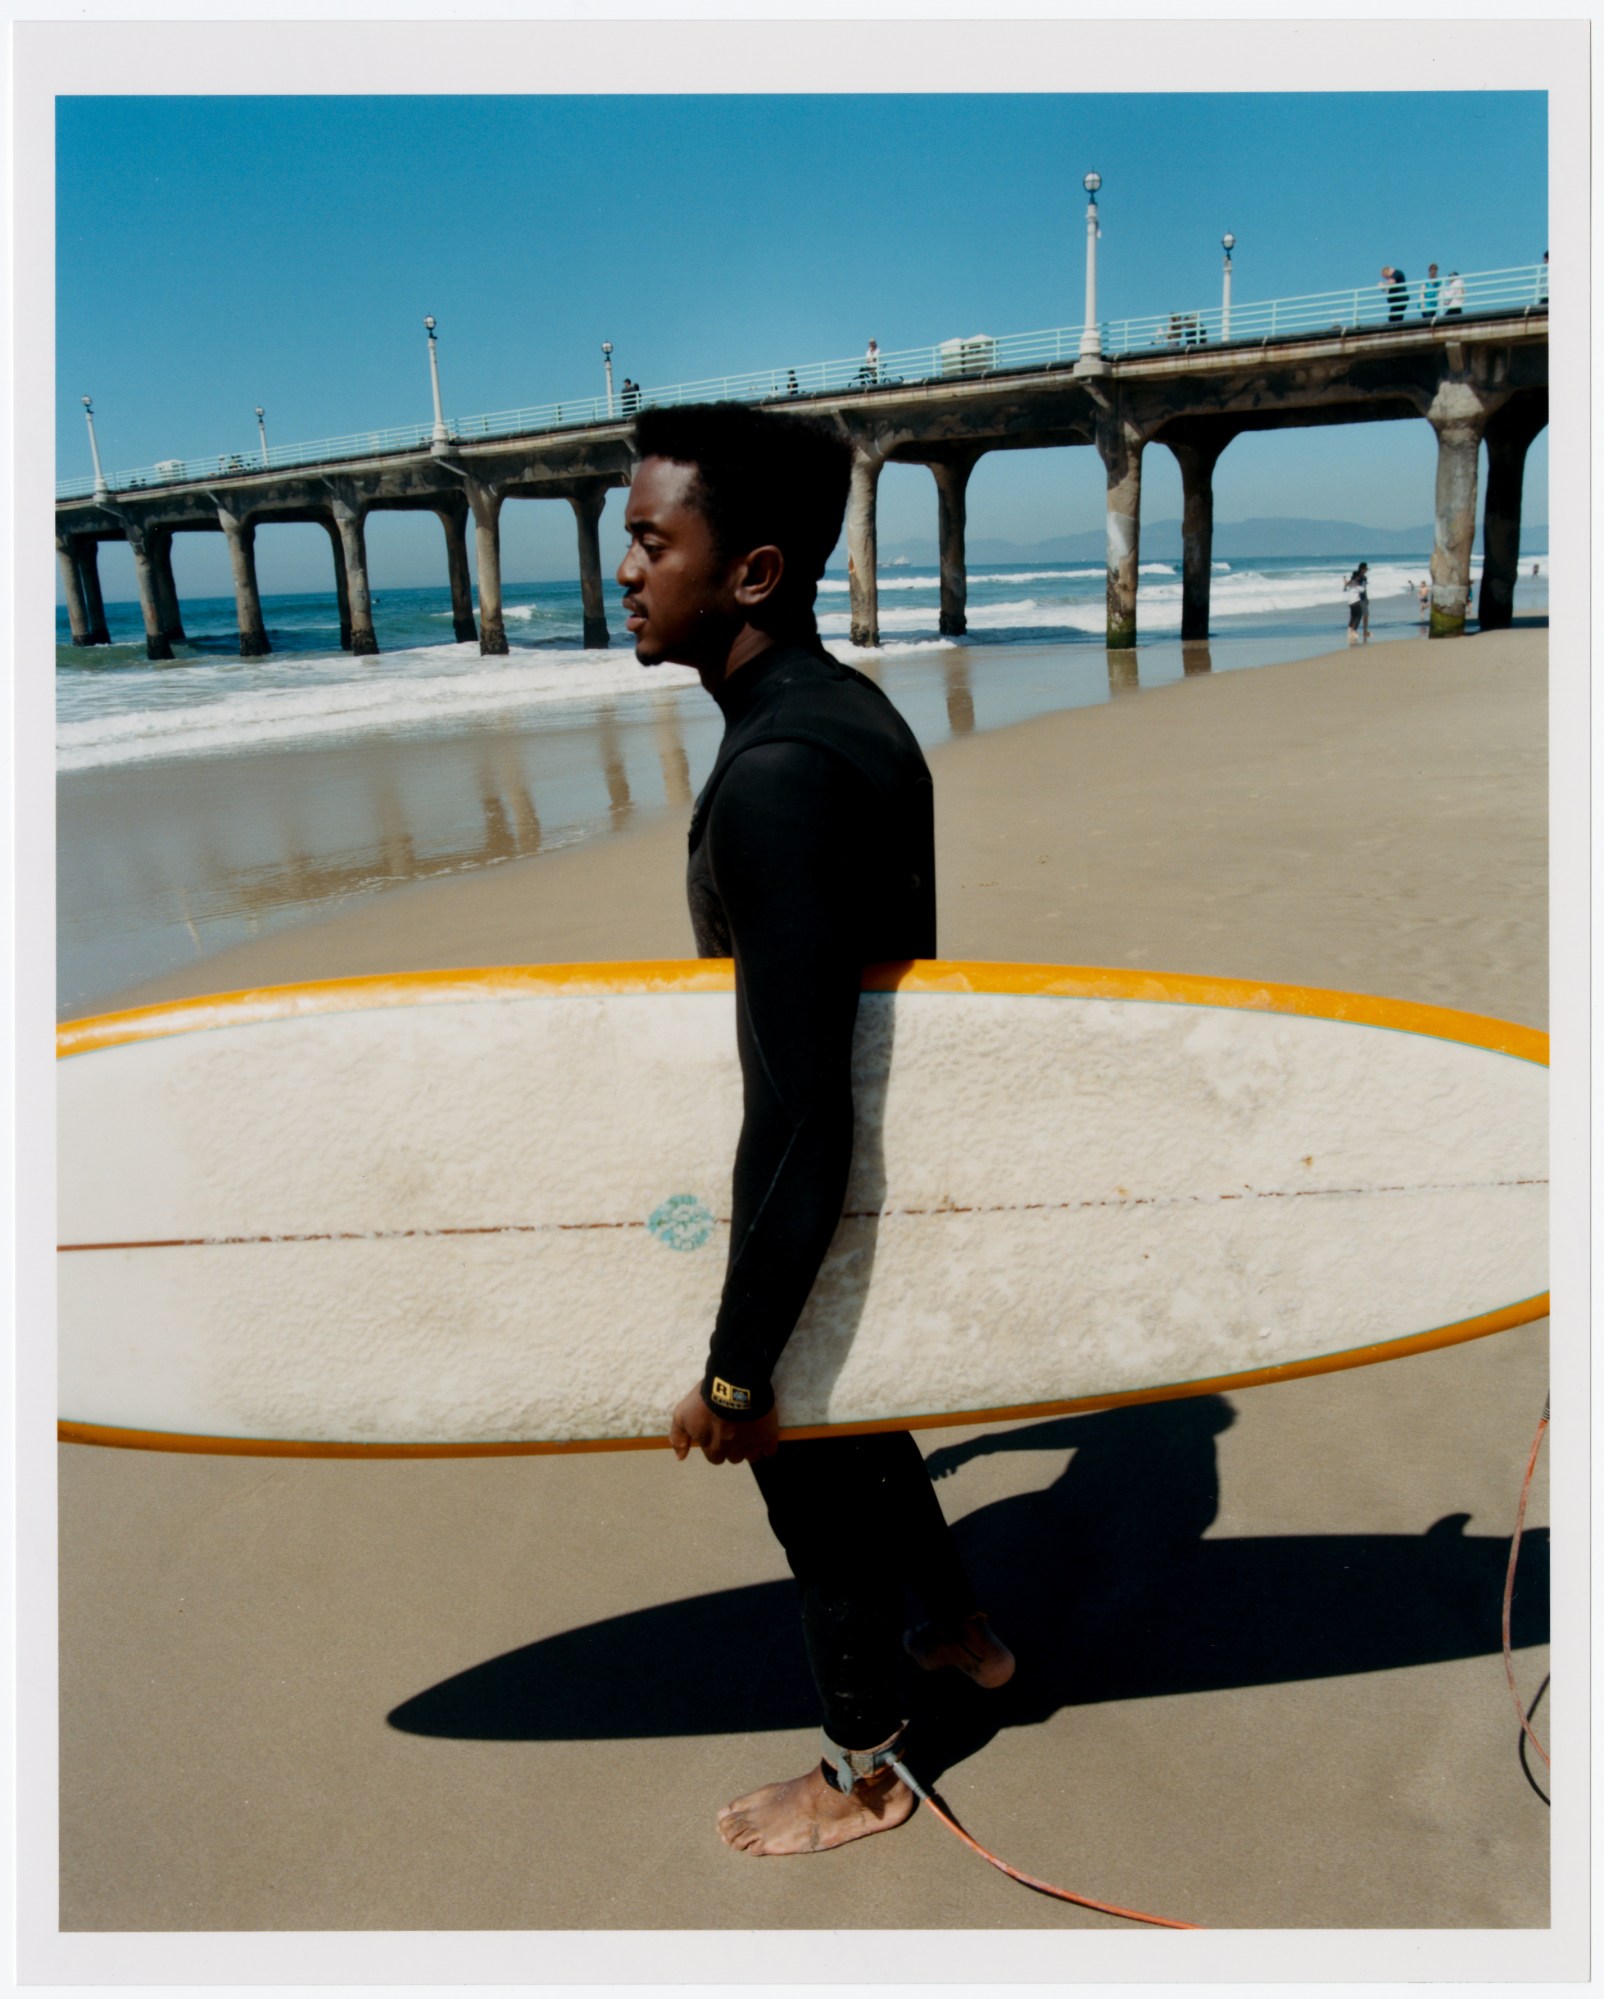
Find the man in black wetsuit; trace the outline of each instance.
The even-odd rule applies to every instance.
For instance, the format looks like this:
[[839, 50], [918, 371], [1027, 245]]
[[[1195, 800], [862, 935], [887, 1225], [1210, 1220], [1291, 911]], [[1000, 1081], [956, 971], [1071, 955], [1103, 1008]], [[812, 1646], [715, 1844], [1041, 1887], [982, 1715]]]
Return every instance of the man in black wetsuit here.
[[[800, 1590], [804, 1635], [824, 1714], [824, 1759], [808, 1773], [735, 1800], [718, 1817], [727, 1844], [759, 1855], [818, 1851], [903, 1822], [915, 1800], [884, 1759], [902, 1751], [902, 1648], [927, 1670], [955, 1667], [986, 1687], [1008, 1679], [1014, 1662], [978, 1610], [914, 1439], [906, 1432], [781, 1442], [771, 1373], [805, 1303], [842, 1212], [852, 1149], [851, 1043], [864, 964], [935, 955], [935, 899], [931, 778], [911, 731], [873, 682], [823, 652], [813, 611], [817, 581], [842, 527], [851, 465], [847, 444], [819, 424], [728, 403], [649, 411], [635, 425], [639, 462], [624, 517], [630, 545], [617, 573], [639, 661], [689, 664], [723, 711], [726, 734], [691, 821], [687, 890], [699, 954], [733, 957], [745, 1112], [734, 1168], [729, 1264], [703, 1377], [674, 1410], [670, 1441], [682, 1461], [694, 1447], [714, 1464], [749, 1462]], [[928, 1619], [901, 1638], [904, 1584], [922, 1600]]]

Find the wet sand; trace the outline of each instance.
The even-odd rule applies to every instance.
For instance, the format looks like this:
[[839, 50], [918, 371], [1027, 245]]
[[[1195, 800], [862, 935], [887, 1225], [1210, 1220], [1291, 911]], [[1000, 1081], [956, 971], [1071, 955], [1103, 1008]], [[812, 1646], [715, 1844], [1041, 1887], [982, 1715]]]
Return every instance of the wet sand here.
[[[63, 1449], [61, 1459], [63, 1925], [83, 1929], [1075, 1929], [1112, 1920], [1028, 1895], [981, 1864], [929, 1818], [835, 1856], [761, 1863], [725, 1852], [712, 1830], [717, 1805], [817, 1754], [787, 1584], [748, 1477], [659, 1454], [415, 1464], [284, 1463]], [[1376, 1368], [1101, 1418], [926, 1435], [945, 1504], [1026, 1667], [1008, 1694], [952, 1701], [940, 1786], [974, 1833], [1022, 1867], [1098, 1896], [1224, 1928], [1540, 1927], [1548, 1921], [1547, 1810], [1524, 1773], [1498, 1649], [1498, 1596], [1520, 1474], [1548, 1382], [1543, 1326]], [[1180, 683], [935, 747], [943, 954], [1140, 965], [1370, 990], [1545, 1024], [1546, 634], [1522, 631], [1433, 646], [1412, 641]], [[665, 803], [624, 833], [444, 882], [418, 882], [121, 991], [122, 1004], [271, 982], [433, 966], [686, 955], [682, 804]], [[1546, 1674], [1543, 1531], [1528, 1538], [1517, 1669], [1529, 1697]], [[1528, 1521], [1547, 1522], [1542, 1470]]]
[[[505, 864], [643, 830], [665, 812], [686, 811], [712, 765], [721, 729], [717, 710], [693, 681], [622, 701], [580, 696], [426, 733], [387, 732], [71, 770], [57, 777], [58, 1002], [63, 1010], [96, 1006], [109, 994], [308, 921], [346, 913], [415, 882], [460, 880]], [[1112, 656], [1088, 643], [893, 649], [866, 663], [929, 749], [1053, 714], [1161, 688], [1202, 670], [1223, 675], [1324, 651], [1329, 643], [1329, 611], [1307, 613], [1297, 639], [1238, 635], [1184, 648], [1175, 640]]]

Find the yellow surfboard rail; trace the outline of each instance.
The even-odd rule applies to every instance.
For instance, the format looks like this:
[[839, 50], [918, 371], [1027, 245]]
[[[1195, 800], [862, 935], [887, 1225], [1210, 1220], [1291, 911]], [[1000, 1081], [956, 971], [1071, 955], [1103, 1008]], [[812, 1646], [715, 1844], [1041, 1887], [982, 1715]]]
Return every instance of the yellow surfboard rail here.
[[[219, 1026], [400, 1005], [448, 1004], [483, 998], [584, 997], [733, 991], [735, 970], [729, 958], [598, 962], [382, 974], [234, 991], [64, 1022], [57, 1027], [57, 1057]], [[866, 968], [863, 990], [1112, 999], [1293, 1014], [1391, 1029], [1470, 1045], [1547, 1066], [1550, 1038], [1538, 1029], [1454, 1009], [1333, 989], [1127, 968], [937, 959], [892, 962]]]
[[[491, 998], [585, 997], [733, 991], [735, 967], [729, 959], [594, 962], [385, 974], [234, 991], [64, 1022], [57, 1029], [57, 1058], [211, 1028], [393, 1006], [454, 1003]], [[1454, 1009], [1333, 989], [1126, 968], [970, 960], [913, 960], [866, 967], [863, 990], [1125, 1000], [1299, 1015], [1422, 1035], [1548, 1066], [1550, 1038], [1539, 1029]], [[1542, 1319], [1551, 1309], [1547, 1291], [1490, 1312], [1378, 1344], [1233, 1374], [1081, 1398], [781, 1429], [780, 1436], [792, 1439], [1036, 1419], [1231, 1391], [1350, 1369], [1459, 1344]], [[340, 1459], [517, 1456], [666, 1448], [667, 1435], [634, 1438], [456, 1443], [327, 1442], [154, 1432], [59, 1420], [59, 1442], [193, 1454]]]

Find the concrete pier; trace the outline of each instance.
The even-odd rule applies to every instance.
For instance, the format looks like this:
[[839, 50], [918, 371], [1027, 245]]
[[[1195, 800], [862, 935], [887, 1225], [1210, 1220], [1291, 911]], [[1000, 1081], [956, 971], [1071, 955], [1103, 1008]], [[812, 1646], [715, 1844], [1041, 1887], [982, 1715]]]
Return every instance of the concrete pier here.
[[342, 650], [352, 650], [352, 632], [350, 603], [343, 543], [338, 525], [332, 516], [320, 516], [320, 522], [330, 538], [339, 628], [339, 643]]
[[[878, 645], [876, 500], [880, 470], [888, 462], [928, 465], [937, 483], [942, 547], [941, 631], [958, 637], [966, 626], [966, 472], [983, 452], [1097, 447], [1106, 469], [1108, 644], [1123, 651], [1136, 644], [1142, 452], [1152, 442], [1174, 448], [1186, 488], [1184, 630], [1190, 645], [1208, 628], [1213, 460], [1229, 435], [1342, 424], [1431, 420], [1439, 436], [1437, 549], [1432, 562], [1437, 635], [1464, 629], [1469, 529], [1476, 503], [1474, 442], [1504, 407], [1547, 392], [1548, 315], [1526, 304], [1507, 312], [1309, 332], [1215, 345], [1130, 350], [1083, 371], [1067, 355], [1059, 362], [787, 394], [776, 379], [771, 405], [834, 424], [855, 449], [846, 538], [853, 643]], [[166, 529], [217, 531], [219, 503], [252, 527], [317, 520], [339, 538], [345, 636], [353, 651], [375, 650], [360, 527], [370, 511], [432, 509], [445, 521], [466, 502], [473, 515], [480, 651], [505, 655], [498, 524], [503, 500], [571, 500], [580, 526], [580, 564], [588, 577], [591, 555], [586, 521], [602, 488], [628, 485], [634, 464], [630, 425], [612, 415], [516, 435], [447, 439], [443, 447], [391, 452], [363, 445], [316, 464], [229, 470], [58, 500], [57, 531], [72, 538], [90, 643], [105, 638], [94, 562], [97, 542]], [[1518, 536], [1519, 429], [1511, 415], [1489, 481], [1487, 614], [1496, 619]], [[600, 641], [604, 604], [585, 583], [586, 640]], [[472, 609], [453, 580], [453, 623], [465, 641]]]
[[465, 485], [475, 524], [475, 547], [479, 602], [479, 642], [482, 655], [507, 655], [508, 649], [503, 617], [499, 545], [499, 518], [504, 493], [496, 487], [470, 478]]
[[57, 534], [56, 544], [68, 614], [71, 643], [77, 647], [89, 647], [92, 643], [74, 536]]
[[370, 592], [366, 561], [364, 511], [360, 506], [341, 500], [334, 503], [333, 512], [340, 539], [346, 578], [351, 632], [349, 650], [356, 656], [375, 656], [379, 650], [373, 625]]
[[147, 547], [151, 562], [157, 604], [163, 636], [171, 643], [186, 642], [179, 599], [172, 567], [173, 529], [151, 529], [146, 536]]
[[884, 460], [880, 453], [855, 440], [846, 521], [850, 602], [850, 638], [854, 646], [878, 647], [877, 533], [876, 516], [877, 484]]
[[138, 592], [145, 631], [147, 658], [151, 660], [167, 660], [173, 657], [171, 644], [162, 633], [160, 608], [158, 603], [153, 571], [144, 532], [130, 524], [127, 535], [134, 562]]
[[1488, 453], [1487, 483], [1483, 519], [1483, 570], [1478, 605], [1478, 620], [1483, 631], [1506, 627], [1512, 623], [1514, 586], [1519, 566], [1524, 467], [1529, 446], [1548, 422], [1548, 391], [1540, 390], [1512, 398], [1489, 422], [1484, 435]]
[[83, 590], [91, 645], [104, 645], [110, 642], [98, 572], [98, 541], [91, 536], [76, 537], [79, 572]]
[[1476, 521], [1479, 450], [1487, 418], [1482, 400], [1470, 383], [1444, 382], [1433, 399], [1428, 416], [1438, 440], [1429, 635], [1432, 639], [1463, 635], [1468, 614], [1470, 565]]
[[608, 489], [606, 481], [599, 481], [570, 495], [570, 502], [576, 517], [578, 537], [578, 553], [583, 611], [583, 644], [588, 649], [606, 647], [610, 640], [605, 614], [604, 586], [599, 547], [599, 525]]
[[217, 517], [227, 540], [239, 625], [241, 658], [266, 656], [270, 650], [261, 611], [254, 556], [254, 525], [220, 506]]
[[1235, 431], [1217, 431], [1201, 425], [1176, 435], [1166, 433], [1162, 439], [1178, 462], [1183, 487], [1182, 546], [1182, 603], [1181, 636], [1183, 642], [1206, 640], [1209, 634], [1212, 573], [1213, 494], [1212, 477], [1218, 458]]
[[1106, 473], [1107, 581], [1106, 644], [1112, 650], [1131, 648], [1137, 643], [1137, 588], [1139, 571], [1141, 464], [1145, 437], [1114, 408], [1100, 413], [1095, 440]]
[[466, 546], [466, 527], [469, 511], [466, 500], [459, 498], [455, 505], [436, 508], [445, 536], [455, 639], [461, 643], [477, 641], [478, 632], [473, 612], [472, 593]]
[[938, 493], [938, 535], [940, 574], [940, 603], [938, 629], [943, 636], [962, 636], [967, 632], [966, 493], [969, 478], [980, 451], [955, 451], [951, 456], [929, 462]]

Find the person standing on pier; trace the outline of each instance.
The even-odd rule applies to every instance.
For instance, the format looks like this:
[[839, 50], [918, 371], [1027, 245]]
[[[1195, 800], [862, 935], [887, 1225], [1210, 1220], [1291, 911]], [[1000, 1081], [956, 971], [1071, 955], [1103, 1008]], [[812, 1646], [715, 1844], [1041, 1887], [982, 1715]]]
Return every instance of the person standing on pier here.
[[1440, 283], [1437, 264], [1431, 263], [1428, 269], [1428, 276], [1421, 289], [1421, 311], [1423, 319], [1430, 323], [1437, 316], [1440, 288]]
[[1407, 290], [1406, 273], [1399, 267], [1383, 266], [1381, 272], [1381, 283], [1387, 294], [1389, 324], [1401, 323], [1407, 310]]
[[[687, 891], [699, 954], [733, 958], [744, 1115], [734, 1166], [728, 1267], [704, 1371], [673, 1412], [669, 1441], [682, 1462], [695, 1449], [711, 1464], [749, 1463], [800, 1590], [804, 1637], [824, 1716], [823, 1758], [803, 1775], [740, 1796], [717, 1819], [726, 1845], [759, 1856], [821, 1851], [903, 1823], [916, 1801], [887, 1760], [901, 1753], [906, 1720], [903, 1651], [926, 1671], [953, 1666], [984, 1687], [1003, 1684], [1015, 1663], [979, 1611], [917, 1445], [908, 1431], [780, 1440], [772, 1373], [808, 1297], [842, 1213], [853, 1149], [852, 1042], [864, 964], [936, 953], [932, 781], [914, 736], [879, 687], [823, 650], [813, 609], [818, 581], [845, 517], [851, 450], [830, 428], [728, 402], [648, 411], [636, 423], [637, 464], [624, 516], [629, 546], [616, 574], [639, 662], [691, 665], [724, 715], [725, 735], [690, 822]], [[901, 1633], [904, 1584], [921, 1597], [932, 1622]]]

